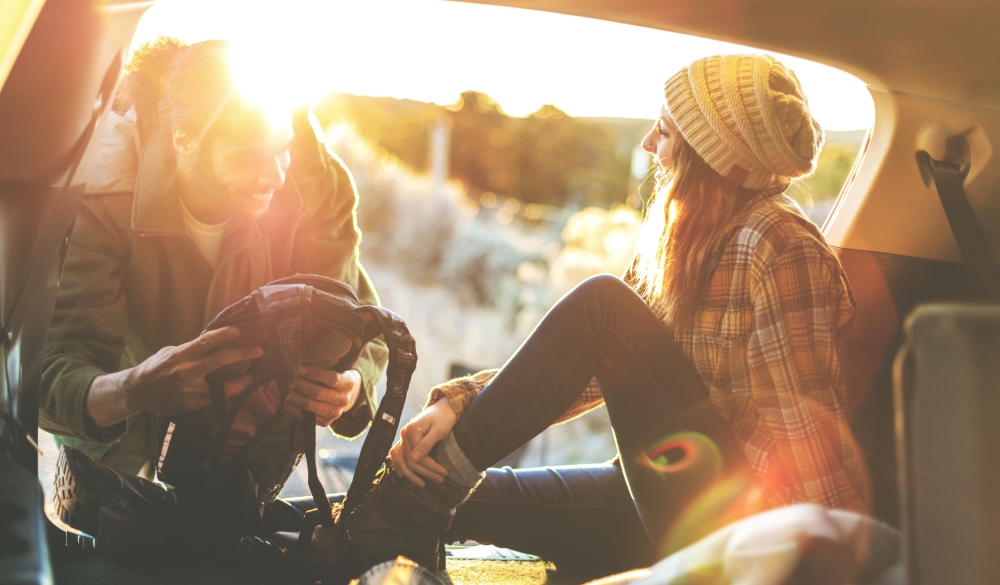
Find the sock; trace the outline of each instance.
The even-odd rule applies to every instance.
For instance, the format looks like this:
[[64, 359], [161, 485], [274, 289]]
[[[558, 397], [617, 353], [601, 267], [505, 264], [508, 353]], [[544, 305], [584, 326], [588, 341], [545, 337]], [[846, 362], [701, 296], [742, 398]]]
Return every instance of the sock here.
[[430, 456], [448, 471], [447, 478], [464, 487], [474, 489], [485, 477], [485, 473], [476, 469], [461, 449], [452, 432], [431, 449]]
[[477, 470], [462, 451], [451, 432], [447, 437], [432, 448], [429, 456], [448, 470], [448, 475], [443, 483], [426, 480], [422, 488], [405, 479], [397, 480], [403, 492], [415, 499], [434, 513], [449, 517], [453, 515], [457, 507], [467, 499], [473, 490], [485, 477], [485, 473]]

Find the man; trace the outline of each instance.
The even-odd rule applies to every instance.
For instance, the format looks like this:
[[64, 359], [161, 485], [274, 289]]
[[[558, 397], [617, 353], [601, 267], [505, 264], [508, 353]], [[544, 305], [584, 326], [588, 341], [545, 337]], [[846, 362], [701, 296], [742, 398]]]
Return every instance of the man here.
[[[228, 67], [227, 43], [212, 40], [188, 46], [162, 38], [138, 51], [122, 89], [131, 95], [123, 115], [112, 113], [69, 245], [46, 354], [41, 393], [40, 426], [107, 466], [129, 474], [150, 476], [155, 455], [157, 417], [197, 410], [211, 404], [204, 374], [225, 365], [259, 356], [260, 347], [212, 351], [240, 334], [233, 327], [199, 334], [220, 310], [276, 278], [301, 273], [322, 274], [351, 284], [363, 303], [378, 304], [378, 298], [358, 259], [359, 234], [355, 214], [357, 195], [351, 174], [326, 148], [305, 114], [274, 119], [238, 93]], [[386, 365], [386, 346], [378, 340], [369, 344], [353, 369], [343, 374], [303, 367], [285, 410], [299, 420], [304, 410], [317, 413], [316, 423], [344, 436], [356, 436], [368, 426], [375, 409], [374, 388]], [[228, 396], [240, 392], [249, 382], [249, 375], [224, 386]], [[277, 83], [280, 72], [262, 70]], [[259, 494], [264, 500], [277, 494]]]

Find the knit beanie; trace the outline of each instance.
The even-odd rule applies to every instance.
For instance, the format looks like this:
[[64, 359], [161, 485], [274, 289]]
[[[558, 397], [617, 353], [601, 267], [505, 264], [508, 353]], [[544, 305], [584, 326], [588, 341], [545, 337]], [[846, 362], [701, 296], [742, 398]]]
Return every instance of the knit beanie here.
[[682, 136], [711, 168], [732, 182], [754, 190], [766, 188], [775, 179], [791, 179], [809, 174], [814, 170], [823, 139], [822, 129], [809, 112], [807, 100], [795, 75], [791, 70], [770, 56], [757, 54], [736, 54], [710, 57], [697, 60], [674, 75], [665, 84], [666, 105]]

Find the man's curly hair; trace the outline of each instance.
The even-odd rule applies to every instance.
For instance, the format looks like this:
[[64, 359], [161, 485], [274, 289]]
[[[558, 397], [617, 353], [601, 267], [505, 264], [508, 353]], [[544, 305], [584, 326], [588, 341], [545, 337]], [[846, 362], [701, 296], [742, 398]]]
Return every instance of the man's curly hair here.
[[143, 44], [131, 53], [125, 65], [122, 78], [114, 100], [113, 109], [121, 115], [134, 107], [141, 134], [158, 124], [158, 102], [165, 93], [169, 76], [177, 58], [188, 45], [174, 37], [160, 36]]

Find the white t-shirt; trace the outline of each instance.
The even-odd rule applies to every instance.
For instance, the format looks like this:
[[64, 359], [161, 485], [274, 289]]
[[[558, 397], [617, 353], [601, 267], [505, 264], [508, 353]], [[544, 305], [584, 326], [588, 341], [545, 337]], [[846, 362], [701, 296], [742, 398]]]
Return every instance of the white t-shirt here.
[[196, 219], [181, 201], [181, 206], [187, 233], [193, 241], [196, 247], [213, 269], [217, 268], [223, 235], [226, 227], [226, 222], [215, 224], [205, 224]]

